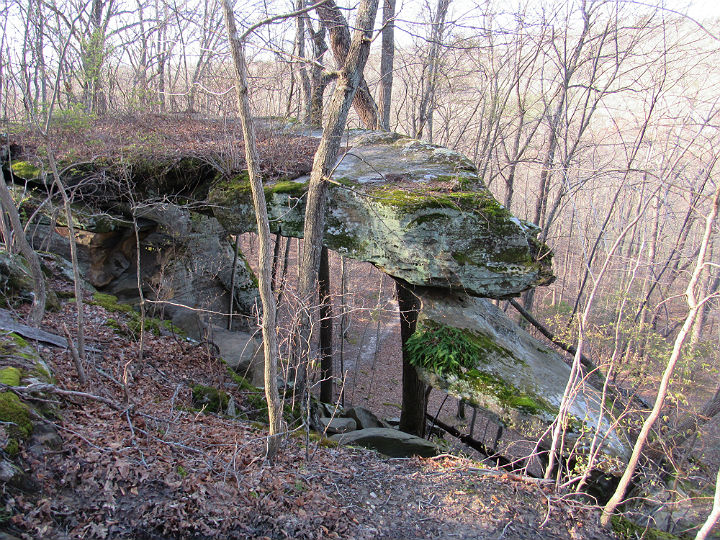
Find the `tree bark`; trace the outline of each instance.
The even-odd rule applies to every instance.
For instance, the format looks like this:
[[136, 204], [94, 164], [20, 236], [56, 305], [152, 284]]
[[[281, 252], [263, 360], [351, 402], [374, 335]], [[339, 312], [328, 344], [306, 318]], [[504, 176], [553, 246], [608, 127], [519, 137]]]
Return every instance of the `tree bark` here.
[[265, 198], [260, 172], [254, 124], [252, 119], [248, 95], [247, 72], [243, 48], [238, 36], [233, 12], [228, 0], [222, 0], [227, 32], [235, 70], [238, 107], [245, 144], [245, 154], [258, 229], [259, 247], [259, 261], [260, 273], [258, 277], [261, 301], [263, 309], [262, 318], [262, 331], [264, 347], [264, 379], [270, 429], [267, 445], [267, 458], [273, 460], [279, 448], [282, 419], [280, 402], [277, 384], [278, 343], [276, 332], [276, 303], [272, 292], [271, 273], [272, 260], [270, 231]]
[[402, 408], [399, 429], [402, 431], [424, 437], [425, 433], [426, 393], [426, 385], [420, 378], [414, 366], [410, 364], [405, 345], [410, 336], [415, 332], [418, 314], [421, 304], [420, 300], [414, 293], [411, 286], [395, 279], [399, 309], [403, 363], [402, 390]]
[[713, 507], [711, 512], [706, 521], [698, 532], [696, 536], [695, 540], [705, 540], [716, 522], [720, 516], [720, 469], [718, 472], [714, 497]]
[[390, 117], [393, 77], [394, 51], [394, 25], [396, 0], [384, 0], [383, 7], [383, 22], [381, 56], [380, 70], [379, 93], [378, 100], [379, 104], [377, 128], [386, 131], [390, 131]]
[[422, 92], [418, 114], [418, 127], [415, 134], [416, 139], [422, 138], [424, 130], [426, 125], [431, 125], [434, 108], [434, 104], [435, 94], [439, 72], [439, 54], [442, 38], [444, 32], [445, 20], [451, 0], [438, 0], [437, 10], [432, 25], [432, 30], [430, 36], [430, 44], [425, 65], [423, 67]]
[[314, 30], [309, 18], [306, 21], [306, 26], [311, 36], [314, 62], [311, 69], [311, 81], [310, 110], [309, 117], [305, 119], [306, 123], [315, 126], [321, 126], [323, 115], [323, 100], [325, 88], [332, 78], [326, 73], [324, 73], [321, 67], [324, 55], [327, 50], [325, 39], [326, 32], [321, 23], [317, 31]]
[[[31, 310], [29, 316], [29, 321], [32, 326], [39, 326], [45, 313], [46, 295], [46, 290], [44, 277], [41, 268], [38, 256], [28, 242], [16, 207], [11, 194], [4, 179], [0, 179], [0, 201], [4, 210], [7, 214], [10, 220], [10, 225], [14, 233], [14, 239], [21, 253], [28, 262], [31, 275], [33, 282], [33, 300]], [[9, 252], [9, 246], [5, 246]]]
[[320, 343], [321, 365], [321, 379], [320, 400], [325, 403], [333, 403], [333, 367], [332, 344], [332, 303], [330, 293], [330, 287], [331, 283], [330, 278], [328, 248], [322, 246], [319, 273], [320, 320]]
[[[330, 45], [338, 66], [344, 66], [348, 65], [351, 47], [351, 35], [346, 20], [333, 0], [329, 0], [316, 8], [317, 13], [330, 36]], [[353, 105], [365, 129], [375, 129], [378, 122], [377, 106], [372, 96], [362, 73], [365, 64], [363, 60], [363, 65], [358, 74], [357, 88], [353, 90], [354, 94]], [[356, 28], [361, 29], [362, 25], [359, 18], [356, 22]], [[377, 2], [372, 2], [376, 5], [373, 13], [377, 13]], [[370, 28], [368, 40], [372, 37]]]

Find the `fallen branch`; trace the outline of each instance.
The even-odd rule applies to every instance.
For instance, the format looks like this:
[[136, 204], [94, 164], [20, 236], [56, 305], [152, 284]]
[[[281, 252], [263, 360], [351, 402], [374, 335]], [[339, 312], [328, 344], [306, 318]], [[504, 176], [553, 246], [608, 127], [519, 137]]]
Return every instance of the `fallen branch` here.
[[[59, 347], [68, 348], [68, 341], [64, 338], [55, 334], [17, 322], [8, 310], [0, 308], [0, 329], [16, 333], [27, 339], [38, 341]], [[93, 347], [86, 347], [86, 351], [99, 352], [101, 351]]]
[[34, 383], [27, 386], [13, 386], [0, 383], [0, 389], [13, 392], [21, 396], [32, 399], [34, 394], [45, 393], [50, 393], [70, 397], [89, 399], [100, 402], [110, 407], [115, 410], [122, 412], [133, 408], [135, 406], [125, 407], [121, 406], [107, 398], [83, 392], [61, 389], [54, 385], [46, 383]]
[[[563, 342], [559, 339], [549, 330], [538, 321], [514, 299], [510, 299], [509, 302], [518, 312], [544, 336], [550, 341], [557, 346], [570, 354], [575, 355], [577, 354], [577, 350], [573, 345], [569, 345]], [[597, 373], [602, 378], [599, 371], [599, 368], [589, 359], [585, 355], [581, 354], [580, 358], [581, 364], [588, 369]]]
[[[569, 345], [563, 342], [559, 339], [520, 305], [515, 299], [510, 299], [509, 303], [531, 324], [544, 336], [554, 344], [563, 350], [573, 355], [577, 355], [577, 350], [573, 345]], [[642, 397], [631, 393], [619, 386], [614, 385], [607, 388], [612, 397], [621, 397], [635, 402], [645, 409], [649, 409], [650, 405]], [[585, 355], [581, 354], [580, 359], [582, 365], [587, 368], [594, 379], [594, 383], [599, 387], [603, 386], [605, 379], [598, 367], [589, 359]]]
[[481, 442], [468, 435], [462, 433], [453, 426], [446, 424], [430, 414], [426, 412], [426, 417], [431, 420], [434, 424], [453, 436], [457, 438], [463, 443], [496, 461], [498, 465], [504, 468], [511, 467], [511, 461], [503, 456], [494, 453]]

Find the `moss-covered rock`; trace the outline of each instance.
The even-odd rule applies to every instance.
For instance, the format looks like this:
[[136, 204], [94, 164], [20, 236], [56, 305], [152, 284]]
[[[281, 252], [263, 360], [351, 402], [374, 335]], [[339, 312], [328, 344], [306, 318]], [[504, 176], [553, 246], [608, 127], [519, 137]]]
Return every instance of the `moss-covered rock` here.
[[10, 167], [13, 175], [23, 180], [31, 181], [40, 178], [42, 171], [38, 166], [28, 161], [13, 161]]
[[16, 367], [11, 366], [0, 369], [0, 383], [11, 386], [19, 386], [21, 378], [22, 372]]
[[[325, 245], [345, 256], [372, 263], [387, 273], [415, 285], [449, 288], [479, 296], [502, 297], [515, 295], [534, 286], [552, 282], [551, 251], [536, 240], [537, 228], [515, 218], [491, 196], [470, 160], [456, 152], [396, 134], [360, 132], [351, 138], [352, 150], [339, 163], [331, 179], [324, 241]], [[256, 227], [249, 184], [245, 175], [219, 181], [209, 192], [209, 201], [218, 220], [231, 232], [253, 231]], [[304, 224], [304, 196], [307, 183], [299, 181], [268, 184], [265, 190], [271, 229], [285, 236], [302, 237]]]
[[110, 294], [95, 292], [92, 301], [88, 302], [91, 304], [100, 306], [107, 310], [107, 311], [121, 313], [134, 313], [133, 307], [127, 304], [119, 303], [118, 297]]
[[32, 432], [33, 427], [31, 421], [30, 410], [28, 406], [20, 400], [18, 396], [10, 391], [0, 392], [0, 421], [8, 423], [8, 432], [11, 438], [20, 439], [26, 439]]

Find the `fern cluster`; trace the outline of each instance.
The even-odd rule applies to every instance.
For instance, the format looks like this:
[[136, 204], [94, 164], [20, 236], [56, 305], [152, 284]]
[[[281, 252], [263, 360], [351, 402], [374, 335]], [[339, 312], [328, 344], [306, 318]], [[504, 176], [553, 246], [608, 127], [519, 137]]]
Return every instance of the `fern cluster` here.
[[483, 356], [484, 349], [473, 334], [467, 330], [441, 325], [425, 323], [408, 340], [405, 347], [409, 355], [409, 360], [412, 365], [429, 370], [440, 375], [447, 375], [451, 374], [460, 375], [466, 370], [474, 368]]

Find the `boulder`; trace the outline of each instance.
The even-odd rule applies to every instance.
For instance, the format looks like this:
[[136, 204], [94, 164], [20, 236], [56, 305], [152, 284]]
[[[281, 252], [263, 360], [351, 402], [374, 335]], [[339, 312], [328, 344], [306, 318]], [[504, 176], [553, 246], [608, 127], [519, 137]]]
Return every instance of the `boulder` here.
[[[557, 414], [570, 374], [570, 368], [561, 356], [531, 336], [488, 300], [461, 295], [446, 294], [438, 291], [421, 291], [422, 308], [416, 332], [408, 343], [413, 362], [421, 376], [428, 384], [493, 413], [500, 422], [528, 436], [540, 436]], [[598, 426], [605, 453], [610, 456], [629, 458], [629, 448], [619, 434], [611, 428], [613, 410], [601, 409], [602, 400], [601, 391], [586, 381], [574, 396], [569, 410], [571, 421], [568, 427], [569, 437], [578, 439], [589, 429], [590, 435], [579, 443], [580, 450], [589, 443], [594, 429]], [[450, 361], [441, 362], [431, 350], [443, 342], [456, 351], [457, 366]]]
[[367, 409], [362, 407], [353, 407], [346, 410], [344, 416], [355, 420], [358, 429], [377, 428], [384, 427], [376, 415]]
[[[471, 295], [497, 298], [516, 295], [532, 287], [552, 283], [551, 253], [548, 247], [537, 241], [538, 228], [514, 217], [491, 196], [471, 161], [456, 152], [396, 134], [362, 132], [349, 139], [353, 150], [341, 159], [333, 175], [329, 191], [324, 244], [344, 256], [371, 263], [387, 273], [414, 285], [438, 287], [466, 292]], [[246, 174], [217, 183], [209, 190], [208, 204], [222, 225], [233, 234], [250, 231], [256, 228], [248, 179]], [[288, 182], [280, 182], [266, 186], [266, 198], [272, 231], [284, 236], [303, 237], [304, 205], [307, 178]]]
[[430, 457], [438, 454], [438, 450], [433, 443], [419, 437], [389, 428], [369, 428], [331, 436], [330, 439], [339, 443], [357, 445], [376, 450], [389, 457], [409, 457], [413, 456]]
[[340, 417], [329, 418], [321, 417], [319, 421], [324, 433], [331, 434], [342, 434], [357, 430], [357, 425], [354, 419], [350, 418], [338, 418]]
[[208, 333], [208, 340], [217, 346], [219, 354], [232, 369], [256, 386], [264, 387], [264, 349], [262, 338], [259, 334], [252, 334], [242, 331], [230, 331], [213, 325]]

